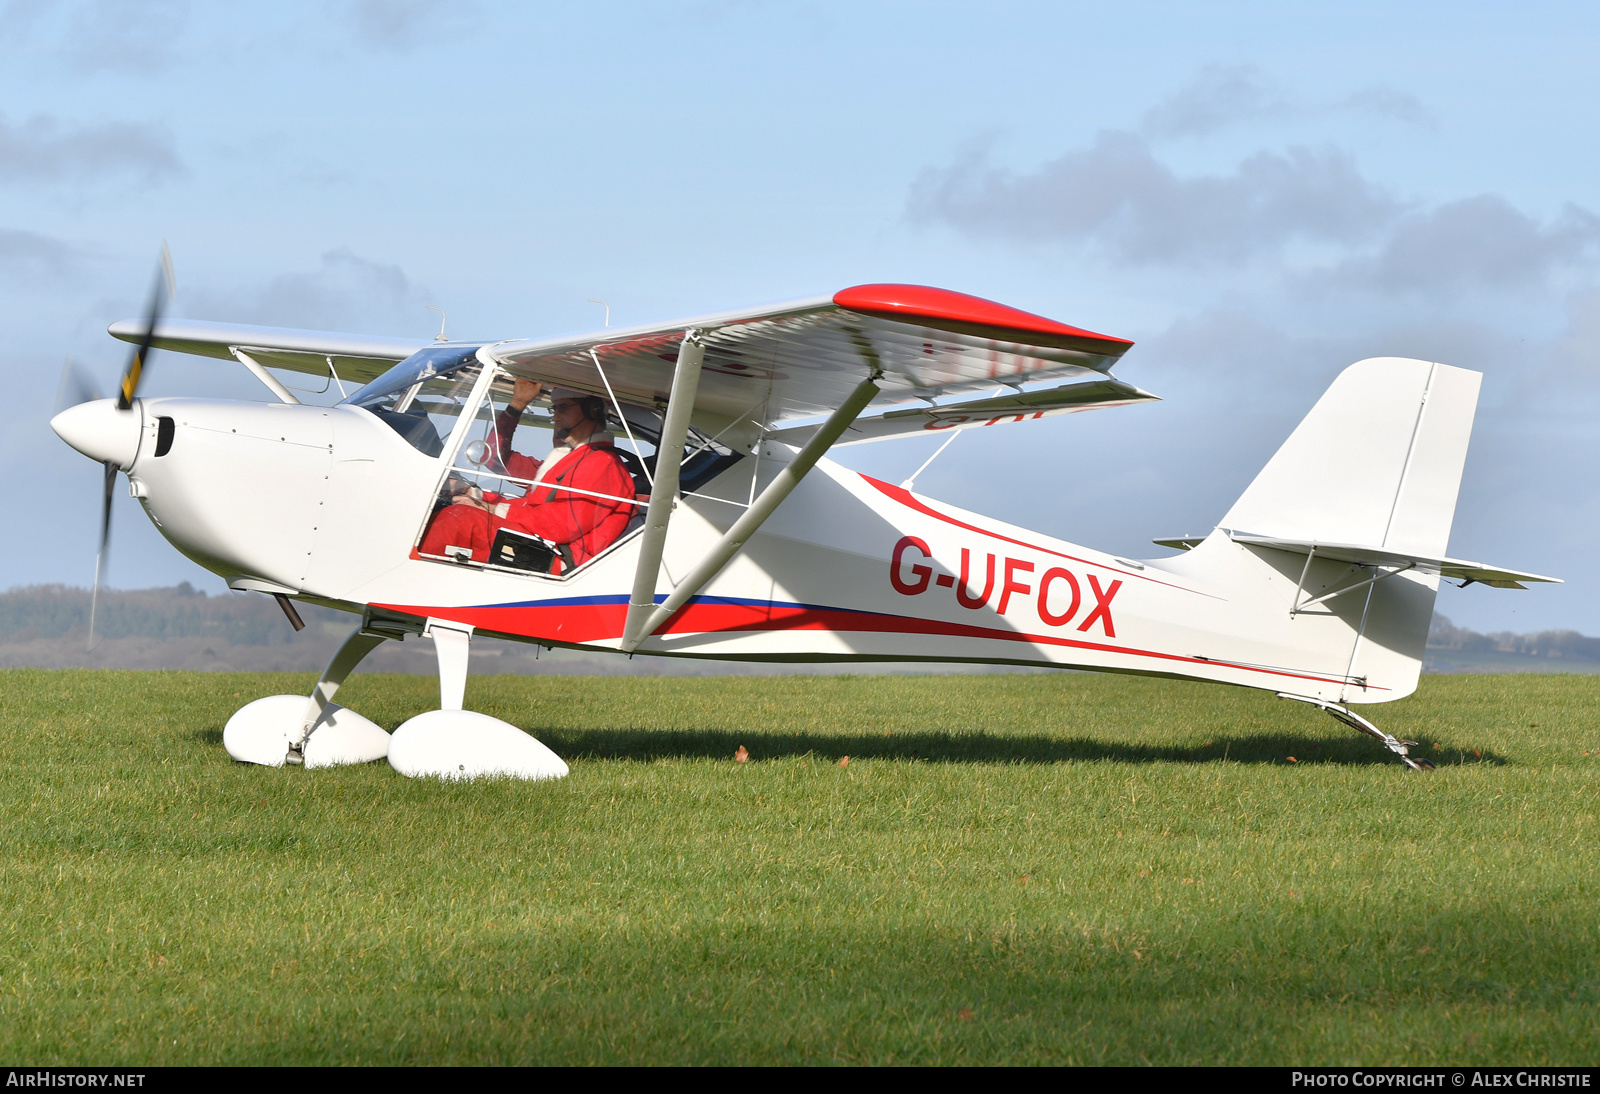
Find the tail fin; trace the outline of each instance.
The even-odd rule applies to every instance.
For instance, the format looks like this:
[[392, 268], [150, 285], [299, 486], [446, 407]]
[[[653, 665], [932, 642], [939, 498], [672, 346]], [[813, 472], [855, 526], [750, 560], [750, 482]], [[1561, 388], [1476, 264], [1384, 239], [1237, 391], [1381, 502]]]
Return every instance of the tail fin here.
[[[1223, 518], [1218, 531], [1187, 557], [1185, 569], [1220, 583], [1238, 614], [1231, 627], [1240, 646], [1339, 678], [1340, 685], [1304, 685], [1307, 695], [1347, 702], [1377, 702], [1400, 698], [1415, 691], [1439, 580], [1437, 566], [1361, 565], [1359, 560], [1381, 554], [1438, 558], [1445, 556], [1482, 375], [1442, 364], [1397, 358], [1372, 358], [1349, 366], [1336, 380]], [[1368, 549], [1319, 554], [1313, 549], [1324, 544]]]
[[1355, 363], [1342, 373], [1224, 517], [1220, 525], [1230, 530], [1292, 540], [1364, 545], [1424, 556], [1443, 556], [1446, 552], [1482, 374], [1445, 365], [1399, 358], [1374, 358]]

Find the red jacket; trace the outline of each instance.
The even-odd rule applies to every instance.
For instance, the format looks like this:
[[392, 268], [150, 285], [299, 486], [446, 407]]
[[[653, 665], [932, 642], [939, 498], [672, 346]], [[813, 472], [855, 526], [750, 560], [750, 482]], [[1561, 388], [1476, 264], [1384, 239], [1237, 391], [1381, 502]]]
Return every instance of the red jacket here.
[[[534, 534], [570, 548], [576, 566], [610, 546], [622, 534], [637, 507], [621, 499], [635, 498], [634, 481], [611, 445], [585, 444], [567, 454], [527, 496], [510, 502], [505, 518], [491, 520], [492, 529], [502, 525]], [[612, 496], [606, 499], [572, 492], [580, 490]], [[507, 471], [511, 472], [511, 459], [507, 459]]]

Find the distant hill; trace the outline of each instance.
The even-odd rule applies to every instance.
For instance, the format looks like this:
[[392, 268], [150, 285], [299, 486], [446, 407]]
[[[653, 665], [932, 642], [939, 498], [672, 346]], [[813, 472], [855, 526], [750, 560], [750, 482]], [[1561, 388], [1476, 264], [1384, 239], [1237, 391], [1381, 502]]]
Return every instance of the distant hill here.
[[1600, 673], [1600, 639], [1569, 630], [1553, 630], [1522, 634], [1507, 632], [1483, 634], [1455, 626], [1446, 616], [1435, 615], [1430, 629], [1423, 672], [1438, 673], [1483, 672], [1533, 672]]
[[[90, 605], [89, 590], [61, 585], [22, 587], [0, 593], [0, 667], [79, 667], [269, 671], [316, 671], [322, 668], [357, 621], [354, 615], [308, 605], [298, 605], [307, 629], [295, 633], [272, 597], [251, 593], [206, 594], [186, 582], [171, 588], [102, 591], [96, 622], [97, 643], [92, 651], [85, 651]], [[882, 665], [764, 665], [642, 656], [634, 658], [563, 650], [547, 651], [525, 644], [483, 639], [473, 642], [472, 671], [478, 673], [613, 675], [713, 675], [808, 672], [984, 672], [983, 667]], [[1424, 672], [1600, 672], [1600, 639], [1569, 631], [1487, 635], [1454, 626], [1447, 617], [1436, 616], [1430, 629]], [[368, 671], [430, 674], [437, 670], [431, 643], [412, 639], [383, 644], [362, 665]]]

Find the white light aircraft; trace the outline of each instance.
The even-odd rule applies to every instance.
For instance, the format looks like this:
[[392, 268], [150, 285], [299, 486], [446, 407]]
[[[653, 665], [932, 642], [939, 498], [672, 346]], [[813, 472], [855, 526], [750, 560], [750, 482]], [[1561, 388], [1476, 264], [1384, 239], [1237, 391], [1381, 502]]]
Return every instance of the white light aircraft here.
[[[595, 651], [772, 662], [954, 662], [1044, 666], [1182, 678], [1256, 688], [1310, 704], [1383, 743], [1411, 768], [1432, 766], [1353, 709], [1408, 696], [1415, 688], [1440, 580], [1509, 588], [1556, 579], [1445, 557], [1481, 374], [1429, 361], [1374, 357], [1346, 368], [1209, 535], [1154, 541], [1183, 551], [1163, 559], [1125, 559], [987, 518], [843, 468], [825, 457], [832, 446], [985, 428], [1156, 398], [1111, 375], [1130, 343], [950, 290], [869, 283], [816, 299], [571, 337], [483, 342], [420, 341], [161, 318], [162, 281], [146, 318], [113, 323], [110, 334], [137, 344], [117, 399], [81, 401], [51, 422], [66, 443], [106, 466], [102, 561], [116, 472], [175, 548], [230, 585], [275, 596], [298, 629], [294, 600], [340, 608], [361, 618], [310, 695], [258, 698], [231, 717], [223, 742], [238, 761], [316, 766], [387, 759], [407, 776], [554, 778], [568, 772], [563, 760], [516, 726], [461, 708], [473, 635]], [[347, 675], [382, 641], [431, 637], [439, 660], [440, 706], [388, 732], [332, 700]], [[152, 348], [238, 361], [272, 391], [271, 403], [136, 396]], [[562, 477], [584, 447], [574, 442], [546, 480], [511, 454], [506, 436], [523, 422], [518, 448], [572, 407], [604, 433], [590, 438], [591, 467], [620, 468], [604, 491]], [[269, 368], [318, 376], [348, 395], [334, 406], [303, 405]], [[529, 505], [585, 525], [587, 538], [562, 541], [538, 533]], [[533, 388], [545, 385], [521, 414], [507, 405]]]

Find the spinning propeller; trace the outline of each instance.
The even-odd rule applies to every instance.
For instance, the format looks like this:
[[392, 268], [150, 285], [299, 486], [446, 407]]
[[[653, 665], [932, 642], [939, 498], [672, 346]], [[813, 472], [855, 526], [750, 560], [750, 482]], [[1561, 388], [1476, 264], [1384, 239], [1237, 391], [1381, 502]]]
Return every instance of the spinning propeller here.
[[[163, 244], [146, 314], [146, 321], [143, 336], [132, 352], [117, 388], [116, 411], [124, 415], [131, 411], [153, 342], [156, 328], [176, 283], [167, 246]], [[116, 474], [119, 469], [117, 460], [105, 459], [100, 533], [96, 562], [88, 637], [89, 648], [93, 649], [98, 593], [108, 558], [111, 513]], [[69, 361], [64, 372], [58, 403], [71, 399], [72, 405], [99, 398], [93, 381]]]

